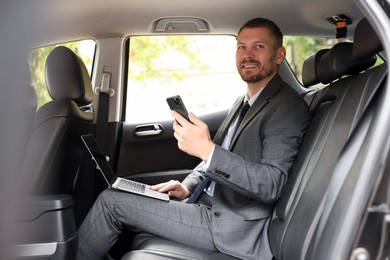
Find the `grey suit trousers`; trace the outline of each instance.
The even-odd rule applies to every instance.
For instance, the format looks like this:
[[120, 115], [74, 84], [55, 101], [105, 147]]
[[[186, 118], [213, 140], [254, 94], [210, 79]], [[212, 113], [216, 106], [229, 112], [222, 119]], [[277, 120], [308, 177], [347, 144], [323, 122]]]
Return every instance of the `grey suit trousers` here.
[[214, 245], [211, 230], [212, 221], [211, 208], [204, 205], [192, 204], [187, 204], [183, 202], [172, 200], [169, 202], [161, 201], [112, 189], [108, 189], [101, 193], [88, 215], [79, 229], [79, 247], [76, 259], [84, 260], [89, 259], [102, 259], [109, 251], [116, 241], [119, 235], [124, 228], [133, 231], [145, 231], [152, 234], [175, 241], [201, 248], [217, 251]]

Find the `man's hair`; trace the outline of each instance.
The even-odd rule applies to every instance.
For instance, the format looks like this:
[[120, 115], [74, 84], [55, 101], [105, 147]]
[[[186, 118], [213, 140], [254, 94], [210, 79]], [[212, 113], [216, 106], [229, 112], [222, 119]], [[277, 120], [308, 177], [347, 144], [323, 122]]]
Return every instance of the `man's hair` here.
[[259, 28], [264, 27], [269, 29], [271, 33], [271, 34], [275, 39], [277, 44], [277, 48], [283, 46], [283, 35], [279, 27], [272, 21], [268, 19], [264, 18], [255, 18], [248, 21], [242, 26], [238, 32], [238, 36], [242, 30], [245, 29], [250, 28], [248, 29]]

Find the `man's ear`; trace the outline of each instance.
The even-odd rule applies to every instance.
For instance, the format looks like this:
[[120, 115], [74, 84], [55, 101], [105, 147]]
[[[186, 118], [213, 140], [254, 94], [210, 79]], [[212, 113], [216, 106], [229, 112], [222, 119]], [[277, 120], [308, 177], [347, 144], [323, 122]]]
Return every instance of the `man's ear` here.
[[286, 51], [285, 47], [281, 46], [283, 47], [279, 47], [277, 50], [277, 63], [278, 65], [282, 63], [286, 56]]

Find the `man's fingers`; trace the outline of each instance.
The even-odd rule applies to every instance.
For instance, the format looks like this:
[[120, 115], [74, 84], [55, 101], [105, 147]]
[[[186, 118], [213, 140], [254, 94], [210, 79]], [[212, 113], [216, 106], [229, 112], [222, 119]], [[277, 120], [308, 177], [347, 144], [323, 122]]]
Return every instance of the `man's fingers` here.
[[163, 183], [157, 184], [156, 185], [152, 185], [151, 188], [152, 190], [156, 190], [156, 191], [160, 189], [166, 185], [167, 185], [167, 182]]
[[194, 125], [196, 125], [200, 127], [204, 127], [207, 125], [204, 122], [197, 117], [191, 112], [189, 113], [189, 117], [191, 121]]
[[171, 180], [171, 181], [164, 183], [156, 185], [155, 185], [153, 189], [158, 191], [161, 192], [166, 192], [172, 190], [173, 190], [178, 187], [177, 186], [179, 182], [177, 181], [175, 181]]
[[190, 122], [178, 113], [176, 111], [172, 110], [171, 109], [171, 113], [172, 115], [175, 119], [181, 126], [186, 126], [184, 125], [190, 124]]
[[168, 194], [170, 197], [174, 197], [179, 198], [181, 196], [182, 192], [174, 190], [172, 190], [168, 192]]

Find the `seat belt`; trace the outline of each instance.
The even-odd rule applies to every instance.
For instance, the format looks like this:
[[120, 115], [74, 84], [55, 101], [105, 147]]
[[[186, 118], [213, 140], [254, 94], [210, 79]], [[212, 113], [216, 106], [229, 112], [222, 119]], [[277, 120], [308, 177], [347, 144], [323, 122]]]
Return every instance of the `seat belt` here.
[[[96, 132], [95, 136], [98, 144], [105, 156], [109, 156], [108, 142], [107, 138], [108, 138], [109, 103], [109, 99], [115, 94], [114, 89], [110, 88], [111, 78], [111, 67], [107, 66], [104, 66], [101, 81], [101, 86], [95, 88], [95, 93], [99, 95], [98, 104], [98, 111], [96, 125]], [[106, 184], [103, 179], [98, 177], [96, 178], [100, 174], [94, 174], [94, 197], [97, 197], [100, 193], [100, 192], [106, 188]]]
[[111, 67], [105, 66], [103, 70], [102, 78], [100, 87], [95, 88], [95, 92], [99, 94], [98, 105], [98, 112], [96, 126], [96, 139], [99, 146], [105, 155], [109, 154], [107, 142], [108, 132], [109, 107], [109, 98], [113, 96], [115, 92], [110, 86], [111, 76]]

